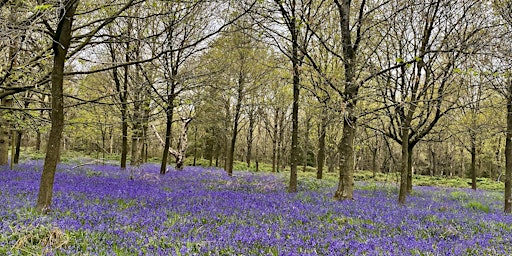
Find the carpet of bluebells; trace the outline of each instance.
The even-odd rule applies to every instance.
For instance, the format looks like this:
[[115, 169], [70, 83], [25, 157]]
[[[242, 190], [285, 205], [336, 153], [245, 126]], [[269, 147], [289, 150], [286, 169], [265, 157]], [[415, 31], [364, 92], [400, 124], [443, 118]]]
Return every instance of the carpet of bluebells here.
[[356, 183], [355, 201], [333, 201], [334, 183], [303, 178], [299, 183], [301, 192], [294, 194], [286, 193], [286, 176], [248, 172], [235, 172], [233, 177], [228, 177], [223, 170], [187, 166], [183, 171], [173, 170], [163, 176], [158, 174], [158, 166], [148, 164], [135, 169], [123, 170], [111, 165], [60, 165], [55, 178], [54, 199], [51, 214], [39, 215], [32, 210], [36, 200], [42, 163], [29, 161], [18, 166], [13, 170], [0, 169], [0, 255], [7, 255], [512, 255], [512, 217], [502, 213], [502, 193], [430, 187], [416, 187], [406, 206], [397, 206], [397, 189], [393, 184]]

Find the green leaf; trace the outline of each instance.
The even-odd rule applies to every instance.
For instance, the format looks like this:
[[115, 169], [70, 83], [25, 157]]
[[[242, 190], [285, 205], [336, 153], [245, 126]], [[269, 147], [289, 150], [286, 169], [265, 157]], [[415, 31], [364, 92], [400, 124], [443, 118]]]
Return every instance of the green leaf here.
[[54, 6], [51, 4], [41, 4], [43, 5], [38, 5], [34, 7], [35, 11], [41, 11], [41, 12], [46, 10]]
[[399, 63], [403, 63], [406, 61], [404, 59], [400, 58], [396, 58], [396, 62]]

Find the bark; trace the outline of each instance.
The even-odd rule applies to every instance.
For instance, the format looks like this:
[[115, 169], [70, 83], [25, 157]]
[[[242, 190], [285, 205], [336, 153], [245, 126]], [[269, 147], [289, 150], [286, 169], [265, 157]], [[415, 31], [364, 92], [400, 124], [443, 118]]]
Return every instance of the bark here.
[[284, 153], [284, 148], [283, 144], [284, 138], [284, 130], [285, 132], [284, 124], [285, 114], [286, 113], [282, 112], [279, 116], [278, 134], [277, 141], [277, 146], [276, 167], [276, 171], [279, 172], [280, 170], [284, 170], [284, 165], [285, 167], [284, 161], [282, 160]]
[[471, 167], [470, 165], [471, 171], [471, 175], [472, 179], [471, 186], [473, 190], [476, 190], [477, 188], [477, 179], [476, 181], [477, 176], [476, 153], [476, 144], [474, 140], [474, 138], [472, 135], [471, 142], [471, 147], [470, 151], [471, 157]]
[[41, 147], [41, 133], [38, 128], [36, 131], [36, 140], [35, 149], [38, 153], [40, 151]]
[[508, 92], [509, 93], [507, 101], [507, 127], [506, 134], [505, 155], [505, 184], [504, 207], [504, 213], [512, 213], [512, 153], [512, 81], [509, 81], [509, 85]]
[[[124, 69], [125, 74], [123, 84], [121, 82], [117, 68], [112, 69], [113, 78], [120, 103], [121, 123], [122, 140], [121, 151], [121, 156], [120, 165], [121, 169], [125, 169], [127, 164], [128, 146], [128, 104], [127, 100], [128, 94], [128, 66], [125, 66]], [[116, 62], [116, 56], [115, 49], [110, 45], [109, 49], [111, 56], [113, 62]], [[126, 55], [126, 59], [130, 60], [129, 59], [128, 55]]]
[[133, 112], [134, 112], [133, 118], [134, 120], [132, 126], [132, 130], [133, 130], [132, 134], [131, 143], [131, 154], [130, 165], [132, 166], [136, 166], [140, 165], [140, 154], [139, 156], [140, 148], [139, 150], [142, 134], [140, 117], [140, 106], [140, 102], [135, 104], [134, 108]]
[[290, 30], [292, 37], [292, 55], [293, 83], [293, 92], [292, 115], [292, 133], [290, 157], [290, 177], [288, 191], [289, 193], [297, 192], [297, 168], [299, 161], [298, 135], [299, 131], [299, 105], [300, 83], [300, 70], [299, 72], [300, 63], [298, 54], [299, 50], [298, 43], [298, 30], [296, 22], [295, 11], [295, 0], [294, 2], [292, 12], [292, 17], [293, 21], [290, 25]]
[[272, 141], [272, 172], [276, 172], [277, 170], [278, 161], [277, 160], [277, 153], [278, 149], [277, 145], [278, 137], [278, 125], [279, 111], [280, 110], [276, 109], [274, 119], [274, 123]]
[[356, 55], [361, 37], [360, 30], [362, 23], [362, 16], [366, 1], [364, 0], [359, 4], [360, 11], [358, 17], [358, 26], [353, 43], [350, 21], [351, 13], [351, 0], [346, 0], [340, 1], [334, 0], [340, 18], [339, 22], [342, 44], [342, 48], [344, 71], [344, 91], [343, 95], [344, 100], [341, 111], [344, 113], [343, 124], [343, 136], [338, 147], [339, 149], [340, 165], [338, 187], [334, 196], [335, 200], [353, 199], [354, 183], [354, 150], [353, 146], [356, 133], [357, 117], [355, 112], [360, 85], [355, 82]]
[[167, 165], [170, 146], [172, 129], [172, 124], [174, 108], [173, 104], [174, 100], [174, 93], [171, 93], [168, 98], [168, 103], [167, 101], [168, 106], [166, 110], [166, 127], [165, 136], [164, 149], [162, 157], [162, 159], [160, 167], [160, 174], [165, 174], [167, 169]]
[[71, 41], [72, 25], [73, 20], [76, 9], [80, 0], [69, 0], [64, 2], [64, 8], [61, 10], [58, 21], [58, 25], [55, 33], [53, 46], [54, 56], [53, 68], [51, 78], [52, 83], [51, 92], [52, 98], [51, 123], [51, 127], [49, 139], [47, 145], [46, 155], [41, 178], [36, 208], [39, 212], [46, 212], [50, 209], [52, 200], [54, 179], [56, 167], [60, 154], [60, 148], [62, 133], [64, 127], [63, 96], [63, 85], [64, 71], [66, 56]]
[[[9, 148], [11, 139], [10, 134], [11, 136], [10, 127], [10, 123], [8, 119], [8, 115], [10, 111], [5, 109], [0, 111], [0, 165], [7, 165], [9, 162]], [[1, 105], [8, 108], [12, 106], [12, 97], [8, 97], [1, 100]]]
[[430, 147], [429, 148], [431, 159], [430, 176], [436, 176], [437, 174], [437, 155], [435, 151], [435, 150]]
[[376, 147], [372, 148], [372, 174], [374, 178], [376, 177], [376, 173], [378, 168], [377, 165], [378, 149], [379, 148]]
[[[239, 73], [238, 81], [237, 96], [235, 107], [235, 111], [234, 115], [232, 132], [231, 137], [227, 159], [228, 162], [227, 167], [227, 172], [229, 176], [233, 176], [234, 153], [235, 149], [236, 141], [238, 134], [238, 130], [240, 117], [241, 113], [242, 103], [244, 95], [244, 88], [245, 78], [243, 72], [243, 65], [241, 65]], [[243, 58], [242, 61], [243, 64]]]
[[120, 165], [121, 169], [125, 169], [127, 165], [128, 145], [128, 127], [127, 106], [127, 102], [125, 101], [121, 103], [121, 113], [122, 125], [121, 123], [122, 129], [122, 135], [121, 156], [121, 160]]
[[309, 135], [311, 122], [311, 118], [307, 118], [306, 120], [305, 135], [304, 133], [305, 138], [304, 138], [305, 140], [304, 145], [305, 143], [303, 154], [303, 172], [306, 172], [307, 170], [308, 159], [309, 145]]
[[212, 132], [211, 137], [209, 135], [208, 139], [208, 146], [209, 166], [213, 166], [214, 151], [215, 145], [215, 129], [213, 128], [211, 130]]
[[318, 144], [317, 166], [317, 173], [316, 178], [318, 179], [322, 179], [323, 177], [323, 171], [325, 160], [325, 140], [326, 136], [327, 120], [326, 116], [323, 116], [319, 131]]
[[398, 198], [399, 204], [405, 205], [406, 201], [408, 182], [408, 176], [409, 142], [409, 127], [410, 126], [406, 125], [405, 126], [401, 128], [402, 137], [401, 150], [402, 155], [401, 158], [401, 177], [400, 181], [399, 200]]
[[409, 142], [407, 157], [407, 193], [409, 196], [412, 192], [413, 186], [413, 167], [412, 163], [413, 151], [413, 145], [410, 143]]
[[355, 125], [356, 117], [352, 116], [353, 117], [346, 117], [343, 122], [343, 126], [342, 139], [338, 147], [340, 162], [340, 166], [338, 186], [334, 196], [334, 199], [338, 200], [353, 199], [354, 183], [354, 151], [353, 146], [356, 133], [356, 129]]
[[197, 156], [197, 143], [198, 145], [197, 140], [197, 125], [194, 130], [194, 143], [193, 160], [193, 166], [196, 166]]
[[21, 131], [16, 131], [16, 142], [14, 158], [14, 164], [18, 164], [19, 162], [20, 153], [21, 149], [21, 143], [23, 132]]
[[251, 112], [249, 116], [249, 125], [247, 137], [247, 146], [246, 159], [247, 167], [250, 167], [251, 165], [252, 151], [252, 147], [254, 138], [255, 120], [255, 116], [254, 112]]

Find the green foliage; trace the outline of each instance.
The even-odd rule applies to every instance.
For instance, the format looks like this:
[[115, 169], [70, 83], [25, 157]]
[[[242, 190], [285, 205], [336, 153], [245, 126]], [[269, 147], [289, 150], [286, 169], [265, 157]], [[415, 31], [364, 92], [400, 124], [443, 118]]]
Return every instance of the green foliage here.
[[480, 202], [471, 200], [473, 201], [469, 201], [466, 205], [467, 208], [479, 211], [484, 211], [482, 212], [489, 213], [490, 211], [490, 209], [488, 205], [485, 205]]
[[36, 11], [40, 11], [42, 12], [47, 10], [53, 7], [53, 5], [51, 4], [41, 4], [43, 5], [38, 5], [34, 7], [35, 12]]

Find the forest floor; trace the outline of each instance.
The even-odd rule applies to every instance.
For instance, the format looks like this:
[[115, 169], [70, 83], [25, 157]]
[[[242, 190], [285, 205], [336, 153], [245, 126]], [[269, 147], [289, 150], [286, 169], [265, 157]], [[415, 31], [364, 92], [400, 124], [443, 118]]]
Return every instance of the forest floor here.
[[0, 169], [0, 198], [2, 202], [0, 209], [0, 255], [512, 255], [512, 216], [502, 214], [503, 192], [497, 191], [425, 186], [415, 187], [405, 206], [397, 205], [397, 185], [391, 182], [357, 181], [354, 200], [338, 202], [331, 199], [335, 189], [335, 179], [320, 180], [304, 175], [299, 179], [299, 193], [291, 194], [286, 192], [286, 173], [275, 174], [238, 171], [230, 178], [223, 170], [201, 167], [188, 167], [181, 171], [173, 170], [161, 177], [157, 164], [147, 164], [134, 169], [123, 170], [111, 165], [92, 164], [79, 166], [72, 164], [59, 165], [55, 180], [53, 207], [49, 215], [39, 215], [33, 209], [36, 199], [42, 165], [42, 161], [26, 161], [12, 170]]

